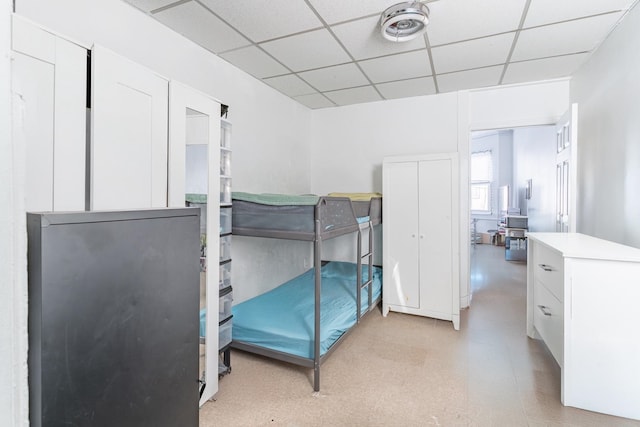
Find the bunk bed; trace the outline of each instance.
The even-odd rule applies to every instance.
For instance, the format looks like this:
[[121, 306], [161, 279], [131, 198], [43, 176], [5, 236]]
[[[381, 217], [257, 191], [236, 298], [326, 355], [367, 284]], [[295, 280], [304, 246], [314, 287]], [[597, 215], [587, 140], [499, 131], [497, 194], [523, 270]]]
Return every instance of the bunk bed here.
[[[232, 231], [234, 235], [306, 241], [313, 243], [314, 268], [268, 292], [233, 306], [234, 329], [231, 347], [237, 349], [314, 369], [314, 392], [320, 390], [320, 366], [368, 312], [374, 309], [381, 298], [382, 276], [380, 267], [373, 267], [373, 226], [382, 223], [380, 194], [346, 194], [323, 196], [306, 195], [296, 196], [272, 194], [232, 193]], [[322, 241], [353, 233], [357, 234], [357, 254], [353, 263], [331, 261], [326, 264], [322, 259]], [[368, 245], [364, 246], [362, 240], [364, 230], [368, 230]]]

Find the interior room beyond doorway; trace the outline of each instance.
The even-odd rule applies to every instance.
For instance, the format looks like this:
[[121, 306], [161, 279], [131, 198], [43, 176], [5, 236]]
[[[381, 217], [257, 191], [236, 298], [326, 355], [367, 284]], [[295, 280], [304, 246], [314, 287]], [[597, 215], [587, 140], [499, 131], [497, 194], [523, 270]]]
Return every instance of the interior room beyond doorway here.
[[[507, 215], [527, 216], [527, 231], [553, 231], [555, 226], [555, 176], [556, 160], [555, 129], [553, 125], [475, 131], [470, 134], [470, 211], [471, 259], [475, 258], [474, 247], [479, 244], [505, 246], [504, 218]], [[493, 251], [498, 256], [509, 258], [508, 251]], [[518, 246], [522, 254], [526, 253], [526, 242]], [[521, 257], [514, 257], [515, 262], [524, 261]]]

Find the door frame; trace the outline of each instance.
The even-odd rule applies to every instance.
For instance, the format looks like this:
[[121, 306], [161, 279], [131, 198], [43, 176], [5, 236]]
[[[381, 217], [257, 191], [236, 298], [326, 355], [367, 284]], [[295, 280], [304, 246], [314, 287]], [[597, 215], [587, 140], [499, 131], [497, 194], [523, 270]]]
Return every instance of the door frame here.
[[[471, 256], [469, 241], [471, 237], [469, 224], [471, 220], [471, 214], [469, 201], [471, 140], [472, 132], [488, 130], [524, 127], [545, 125], [549, 126], [554, 125], [561, 119], [564, 113], [556, 116], [545, 115], [525, 117], [498, 119], [487, 122], [472, 122], [469, 117], [469, 92], [458, 92], [458, 145], [460, 176], [460, 187], [459, 191], [460, 201], [460, 231], [459, 235], [460, 265], [460, 308], [466, 308], [470, 306], [472, 298], [470, 274]], [[572, 171], [577, 177], [577, 161]], [[566, 110], [572, 109], [572, 104], [568, 102]], [[577, 139], [573, 147], [577, 154]], [[577, 181], [574, 193], [578, 192]], [[579, 123], [575, 123], [576, 129]]]

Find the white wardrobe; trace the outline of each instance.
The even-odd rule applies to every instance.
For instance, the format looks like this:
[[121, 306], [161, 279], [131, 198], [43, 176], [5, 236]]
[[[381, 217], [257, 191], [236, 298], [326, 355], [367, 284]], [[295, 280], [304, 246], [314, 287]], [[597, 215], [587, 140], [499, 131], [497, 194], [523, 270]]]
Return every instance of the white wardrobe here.
[[383, 299], [383, 316], [393, 311], [452, 321], [455, 329], [459, 330], [459, 196], [458, 162], [456, 153], [384, 158], [383, 165], [383, 215], [384, 219], [383, 236], [383, 272], [384, 276]]

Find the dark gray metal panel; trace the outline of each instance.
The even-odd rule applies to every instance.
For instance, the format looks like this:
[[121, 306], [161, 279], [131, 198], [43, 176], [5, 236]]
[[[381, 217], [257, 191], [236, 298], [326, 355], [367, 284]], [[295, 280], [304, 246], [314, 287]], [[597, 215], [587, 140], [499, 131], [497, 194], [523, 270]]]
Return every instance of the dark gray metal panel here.
[[232, 212], [232, 233], [236, 235], [295, 240], [312, 241], [319, 235], [325, 240], [357, 231], [359, 227], [355, 213], [350, 199], [342, 197], [321, 197], [315, 206], [306, 205], [302, 206], [282, 206], [266, 205], [238, 200], [234, 200]]
[[42, 414], [42, 374], [41, 356], [42, 352], [41, 338], [42, 334], [42, 300], [41, 296], [42, 282], [42, 274], [41, 231], [40, 233], [42, 216], [27, 214], [28, 240], [28, 297], [29, 313], [28, 322], [29, 348], [28, 352], [29, 384], [30, 397], [29, 401], [31, 426], [41, 426]]
[[[188, 208], [132, 211], [29, 215], [30, 257], [30, 296], [29, 321], [31, 350], [29, 356], [30, 378], [42, 377], [40, 385], [30, 380], [31, 398], [39, 408], [32, 405], [31, 421], [34, 426], [198, 426], [199, 246], [199, 210]], [[42, 226], [37, 230], [37, 216]], [[40, 246], [35, 236], [40, 233]]]

